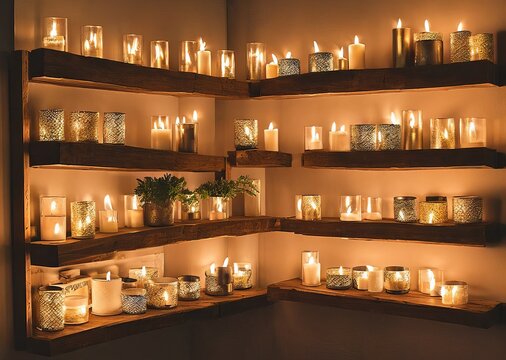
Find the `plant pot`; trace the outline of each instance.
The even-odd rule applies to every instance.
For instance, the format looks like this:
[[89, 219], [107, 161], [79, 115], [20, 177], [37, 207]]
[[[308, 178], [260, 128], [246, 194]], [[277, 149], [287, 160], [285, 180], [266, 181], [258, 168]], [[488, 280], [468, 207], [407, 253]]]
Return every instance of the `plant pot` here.
[[147, 226], [165, 226], [170, 225], [174, 223], [174, 202], [170, 202], [165, 206], [161, 206], [157, 204], [149, 203], [144, 204], [144, 221]]

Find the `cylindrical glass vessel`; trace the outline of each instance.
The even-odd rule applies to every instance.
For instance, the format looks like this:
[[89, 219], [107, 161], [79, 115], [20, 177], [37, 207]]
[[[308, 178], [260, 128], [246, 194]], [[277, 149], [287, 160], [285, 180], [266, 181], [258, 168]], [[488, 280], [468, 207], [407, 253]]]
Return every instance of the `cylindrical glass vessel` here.
[[182, 41], [181, 44], [180, 49], [179, 66], [179, 70], [185, 72], [190, 72], [197, 73], [197, 60], [199, 48], [199, 45], [197, 41]]
[[402, 128], [403, 132], [402, 141], [403, 146], [401, 147], [405, 150], [418, 150], [423, 149], [423, 129], [422, 110], [402, 110]]
[[360, 124], [356, 125], [350, 125], [350, 147], [351, 151], [376, 151], [376, 137], [377, 125], [373, 124]]
[[409, 292], [410, 288], [410, 272], [409, 268], [402, 266], [386, 266], [384, 272], [385, 277], [384, 282], [384, 286], [387, 293], [394, 294], [405, 294]]
[[65, 141], [65, 132], [64, 109], [45, 109], [39, 111], [39, 141]]
[[401, 126], [397, 124], [377, 124], [377, 150], [381, 151], [388, 150], [401, 150]]
[[142, 57], [143, 49], [143, 39], [142, 35], [132, 34], [125, 34], [123, 37], [123, 62], [138, 65], [143, 65], [143, 55]]
[[208, 201], [209, 201], [208, 206], [208, 214], [207, 218], [210, 220], [221, 220], [229, 218], [231, 213], [231, 203], [230, 199], [225, 198], [221, 197], [210, 197]]
[[468, 223], [477, 223], [482, 222], [483, 214], [483, 199], [478, 196], [457, 196], [453, 198], [453, 216], [455, 223], [463, 224]]
[[66, 197], [62, 196], [40, 196], [40, 228], [41, 240], [57, 241], [66, 239]]
[[415, 222], [418, 220], [417, 211], [416, 201], [416, 197], [410, 196], [398, 196], [394, 198], [394, 220], [398, 222]]
[[482, 147], [486, 147], [487, 141], [486, 118], [461, 118], [459, 127], [460, 131], [460, 148]]
[[326, 287], [330, 289], [343, 290], [350, 289], [352, 285], [352, 273], [350, 267], [344, 267], [340, 266], [338, 269], [338, 267], [328, 268], [326, 272]]
[[442, 304], [447, 305], [464, 305], [468, 303], [468, 283], [461, 281], [443, 281], [441, 288]]
[[81, 54], [84, 56], [88, 56], [92, 57], [103, 58], [103, 31], [102, 26], [86, 25], [81, 27]]
[[266, 59], [266, 53], [265, 44], [263, 43], [253, 42], [255, 43], [247, 43], [247, 80], [258, 80], [265, 79]]
[[150, 42], [150, 63], [151, 67], [156, 68], [165, 69], [169, 70], [169, 42], [164, 40], [155, 40]]
[[177, 306], [178, 302], [178, 279], [170, 277], [164, 277], [158, 278], [148, 281], [145, 285], [147, 292], [147, 303], [148, 307], [157, 309], [172, 308]]
[[471, 31], [463, 30], [450, 33], [450, 63], [462, 62], [466, 62], [470, 61], [471, 57], [471, 50], [470, 45]]
[[88, 303], [89, 297], [82, 295], [71, 295], [65, 297], [65, 324], [72, 325], [83, 324], [89, 321], [89, 308]]
[[198, 122], [192, 122], [189, 123], [185, 122], [178, 122], [178, 119], [176, 119], [175, 128], [175, 133], [174, 146], [177, 152], [194, 153], [198, 153]]
[[217, 68], [218, 66], [217, 72], [218, 76], [231, 79], [235, 79], [235, 54], [233, 50], [217, 50]]
[[77, 111], [70, 113], [69, 124], [69, 142], [98, 142], [98, 133], [99, 113], [92, 111]]
[[125, 227], [135, 228], [144, 227], [144, 211], [141, 205], [140, 206], [140, 201], [137, 195], [124, 195], [124, 209], [125, 223]]
[[492, 33], [482, 33], [471, 36], [471, 60], [475, 61], [476, 60], [486, 60], [494, 62], [494, 42]]
[[178, 294], [179, 300], [189, 301], [192, 300], [196, 300], [200, 298], [200, 277], [192, 275], [183, 275], [178, 278]]
[[420, 207], [419, 222], [423, 224], [439, 224], [444, 223], [448, 221], [447, 201], [420, 201], [419, 205]]
[[56, 286], [43, 286], [38, 289], [39, 303], [39, 322], [38, 327], [43, 331], [58, 331], [64, 329], [65, 315], [65, 293], [62, 287]]
[[309, 286], [319, 286], [321, 283], [320, 279], [321, 273], [321, 265], [319, 261], [319, 251], [303, 251], [301, 254], [301, 259], [302, 285]]
[[441, 287], [443, 279], [443, 271], [439, 269], [431, 268], [423, 268], [418, 270], [418, 290], [422, 293], [427, 294], [431, 296], [440, 296], [441, 291]]
[[151, 280], [157, 279], [159, 276], [159, 272], [157, 267], [153, 267], [141, 266], [143, 267], [129, 269], [129, 278], [132, 278], [137, 280], [137, 287], [142, 288], [144, 288], [145, 284], [146, 283]]
[[103, 142], [106, 144], [112, 144], [125, 145], [125, 135], [126, 131], [125, 122], [125, 113], [117, 112], [104, 112], [103, 137]]
[[172, 150], [172, 129], [170, 125], [170, 121], [169, 116], [165, 115], [152, 115], [151, 118], [151, 148], [161, 150]]
[[322, 150], [323, 148], [323, 137], [322, 133], [323, 133], [322, 127], [318, 126], [306, 126], [305, 129], [305, 135], [304, 140], [305, 140], [304, 144], [305, 144], [304, 148], [306, 151], [309, 150]]
[[77, 201], [71, 203], [71, 235], [73, 238], [82, 239], [95, 238], [95, 226], [96, 220], [95, 201]]
[[379, 197], [362, 197], [362, 220], [382, 220], [382, 199]]
[[453, 118], [430, 118], [430, 145], [431, 149], [455, 149], [455, 123]]
[[258, 148], [258, 121], [255, 119], [234, 119], [234, 142], [236, 150], [241, 150], [254, 149]]
[[311, 221], [316, 220], [321, 220], [321, 195], [302, 195], [301, 202], [301, 211], [302, 219]]
[[302, 196], [304, 195], [296, 195], [295, 198], [295, 218], [300, 220], [303, 218], [302, 213]]
[[355, 196], [340, 196], [340, 221], [362, 221], [361, 198], [360, 194]]
[[67, 18], [53, 17], [46, 17], [43, 22], [42, 37], [42, 47], [55, 50], [64, 51], [68, 51], [68, 47]]
[[373, 268], [374, 267], [366, 266], [356, 266], [352, 268], [352, 276], [353, 288], [364, 291], [368, 290], [368, 275], [369, 268]]
[[368, 266], [368, 286], [367, 288], [368, 292], [382, 292], [384, 288], [384, 270], [381, 268], [372, 266]]
[[147, 310], [147, 306], [146, 289], [136, 288], [129, 288], [121, 290], [122, 309], [124, 313], [129, 314], [144, 314]]
[[312, 53], [308, 55], [308, 68], [309, 72], [324, 72], [333, 70], [333, 54], [329, 52], [315, 52], [317, 53]]
[[252, 273], [252, 268], [251, 263], [243, 262], [234, 263], [233, 281], [234, 285], [234, 289], [248, 289], [252, 288], [253, 284]]
[[216, 267], [214, 272], [207, 270], [205, 273], [206, 278], [205, 281], [205, 294], [213, 296], [220, 296], [229, 295], [233, 293], [233, 282], [234, 280], [232, 267], [228, 266], [224, 266], [220, 267]]

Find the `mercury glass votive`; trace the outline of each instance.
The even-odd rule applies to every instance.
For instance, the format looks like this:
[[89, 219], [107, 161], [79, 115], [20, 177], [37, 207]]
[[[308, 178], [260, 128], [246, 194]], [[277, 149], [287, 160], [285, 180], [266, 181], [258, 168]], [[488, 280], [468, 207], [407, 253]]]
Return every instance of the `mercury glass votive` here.
[[304, 147], [305, 151], [310, 150], [323, 150], [323, 140], [322, 131], [323, 133], [322, 127], [318, 126], [306, 126], [305, 128]]
[[64, 51], [68, 51], [67, 18], [53, 17], [46, 17], [43, 22], [42, 37], [42, 47], [55, 50]]
[[454, 118], [430, 118], [430, 145], [431, 149], [455, 149], [455, 125]]
[[254, 42], [252, 43], [247, 43], [247, 47], [246, 51], [247, 55], [247, 80], [260, 80], [265, 79], [266, 59], [266, 54], [265, 43]]
[[217, 73], [219, 77], [227, 78], [231, 79], [235, 79], [235, 52], [232, 50], [217, 50], [217, 57], [218, 61], [217, 63], [218, 69]]
[[57, 241], [66, 239], [66, 196], [48, 196], [42, 195], [40, 198], [40, 236], [41, 240]]
[[206, 278], [205, 281], [205, 294], [213, 296], [223, 296], [232, 294], [234, 289], [233, 284], [234, 279], [232, 267], [228, 266], [224, 266], [220, 267], [216, 267], [214, 272], [207, 270], [205, 273]]
[[241, 150], [254, 149], [258, 148], [258, 121], [255, 119], [234, 119], [234, 142], [236, 150]]
[[231, 200], [226, 198], [220, 197], [210, 197], [208, 200], [208, 204], [207, 208], [208, 208], [207, 218], [210, 220], [223, 220], [229, 218], [232, 210], [231, 209], [232, 204]]
[[360, 194], [355, 196], [340, 196], [340, 221], [362, 221], [361, 198]]
[[147, 292], [146, 289], [136, 288], [125, 288], [127, 289], [122, 289], [121, 294], [122, 309], [124, 313], [129, 314], [144, 314], [147, 310], [147, 300], [146, 296]]
[[125, 125], [125, 113], [117, 112], [104, 112], [103, 137], [103, 142], [106, 144], [114, 144], [125, 145], [125, 134], [126, 130]]
[[468, 283], [461, 281], [444, 281], [441, 287], [442, 305], [464, 305], [468, 303]]
[[350, 125], [350, 147], [351, 151], [376, 151], [376, 137], [377, 125], [373, 124], [360, 124], [356, 125]]
[[64, 329], [65, 315], [65, 294], [63, 289], [58, 286], [43, 286], [38, 289], [39, 322], [37, 327], [43, 331], [58, 331]]
[[159, 272], [157, 267], [153, 267], [141, 266], [143, 267], [129, 269], [129, 273], [128, 277], [137, 280], [137, 287], [143, 288], [148, 281], [157, 279], [159, 276]]
[[192, 300], [196, 300], [200, 298], [200, 277], [192, 275], [183, 275], [178, 277], [178, 294], [179, 300], [189, 301]]
[[414, 39], [415, 41], [415, 65], [430, 65], [443, 64], [443, 47], [442, 34], [434, 32], [422, 32], [418, 33], [415, 33]]
[[461, 30], [450, 33], [450, 63], [467, 62], [471, 60], [471, 48], [470, 44], [471, 32], [466, 30]]
[[302, 218], [302, 195], [296, 195], [295, 198], [295, 218], [301, 220]]
[[102, 26], [86, 25], [81, 27], [81, 54], [84, 56], [88, 56], [92, 57], [103, 58], [103, 31]]
[[369, 267], [367, 266], [356, 266], [352, 268], [352, 278], [353, 288], [357, 289], [358, 290], [367, 291], [368, 289], [368, 275]]
[[69, 122], [69, 137], [68, 141], [73, 142], [98, 142], [98, 133], [99, 113], [94, 111], [77, 111], [70, 113]]
[[143, 39], [142, 35], [132, 34], [124, 34], [123, 37], [123, 61], [130, 64], [141, 65], [143, 64], [143, 55], [142, 57], [143, 49]]
[[64, 109], [45, 109], [39, 111], [39, 141], [65, 141], [64, 129], [65, 125], [64, 116]]
[[88, 296], [78, 295], [71, 295], [65, 297], [65, 325], [75, 325], [87, 323], [89, 319], [89, 315]]
[[460, 148], [482, 147], [486, 147], [487, 143], [487, 137], [486, 118], [461, 118], [459, 123], [460, 137]]
[[381, 197], [362, 197], [362, 220], [382, 220], [382, 201]]
[[398, 196], [394, 198], [394, 220], [398, 222], [415, 222], [418, 220], [417, 211], [416, 201], [416, 197], [412, 196]]
[[419, 150], [423, 149], [423, 129], [422, 110], [403, 110], [402, 113], [402, 148], [405, 150]]
[[330, 52], [316, 52], [308, 55], [308, 64], [309, 64], [308, 68], [309, 72], [324, 72], [333, 70], [333, 54]]
[[175, 129], [174, 146], [175, 150], [179, 152], [190, 153], [198, 153], [198, 131], [199, 127], [197, 121], [188, 122], [184, 121], [180, 122], [176, 118]]
[[307, 220], [312, 221], [317, 220], [321, 220], [321, 195], [302, 195], [301, 204], [301, 210], [302, 220]]
[[302, 285], [307, 286], [319, 286], [321, 283], [321, 265], [319, 261], [319, 251], [311, 250], [306, 250], [301, 253], [301, 267], [302, 275], [301, 277], [302, 281]]
[[145, 288], [147, 292], [147, 303], [148, 307], [158, 309], [163, 309], [176, 307], [178, 303], [178, 279], [171, 277], [162, 277], [147, 281], [145, 285]]
[[350, 267], [344, 267], [340, 266], [338, 269], [338, 267], [328, 268], [326, 272], [326, 287], [330, 289], [340, 290], [344, 290], [352, 288], [352, 273]]
[[383, 151], [384, 150], [401, 150], [401, 126], [397, 124], [377, 124], [377, 150]]
[[279, 60], [279, 76], [297, 75], [300, 74], [300, 60], [295, 58], [283, 58]]
[[482, 60], [486, 60], [494, 62], [494, 45], [493, 34], [489, 33], [479, 33], [481, 34], [476, 34], [472, 36], [470, 41], [471, 47], [471, 61]]
[[439, 224], [444, 223], [448, 221], [447, 201], [420, 201], [419, 223], [424, 224]]
[[386, 292], [390, 294], [405, 294], [409, 292], [410, 288], [410, 272], [409, 268], [402, 266], [387, 266], [384, 270], [384, 287]]
[[477, 223], [482, 222], [483, 212], [483, 199], [478, 196], [457, 196], [453, 198], [453, 218], [455, 223], [463, 224], [470, 223]]
[[76, 201], [71, 203], [71, 237], [79, 239], [87, 239], [95, 237], [95, 224], [96, 220], [95, 201]]
[[422, 293], [435, 297], [440, 296], [441, 291], [441, 287], [443, 279], [443, 271], [439, 269], [431, 268], [423, 268], [418, 270], [418, 290]]
[[164, 69], [169, 69], [169, 42], [164, 40], [155, 40], [150, 42], [150, 63], [151, 67], [155, 68]]
[[179, 70], [185, 72], [190, 72], [197, 73], [197, 60], [199, 48], [199, 45], [197, 41], [182, 41], [180, 47], [179, 66]]
[[233, 275], [233, 283], [234, 289], [249, 289], [253, 287], [252, 270], [251, 263], [243, 262], [235, 263], [233, 265], [234, 270]]

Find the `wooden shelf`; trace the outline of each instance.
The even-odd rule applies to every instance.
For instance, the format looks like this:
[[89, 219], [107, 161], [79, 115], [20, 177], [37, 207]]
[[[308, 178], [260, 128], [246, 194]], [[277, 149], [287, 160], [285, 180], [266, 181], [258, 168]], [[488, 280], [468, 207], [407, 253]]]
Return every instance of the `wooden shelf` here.
[[57, 267], [89, 262], [114, 259], [118, 251], [128, 251], [143, 248], [155, 247], [185, 241], [197, 240], [222, 236], [239, 236], [276, 230], [277, 218], [262, 216], [259, 217], [239, 217], [214, 221], [206, 220], [187, 222], [164, 227], [147, 227], [138, 229], [122, 228], [119, 233], [111, 234], [98, 233], [94, 239], [79, 240], [70, 238], [63, 242], [43, 241], [34, 241], [29, 244], [32, 265], [52, 267]]
[[419, 89], [479, 86], [496, 86], [501, 85], [499, 74], [499, 66], [487, 61], [476, 61], [472, 62], [402, 68], [388, 68], [322, 72], [280, 77], [272, 79], [263, 80], [252, 84], [250, 96], [255, 97], [292, 97], [321, 94], [345, 94], [371, 92], [393, 92], [402, 90]]
[[293, 218], [281, 218], [281, 231], [292, 232], [305, 235], [365, 239], [400, 240], [472, 246], [483, 246], [500, 241], [501, 235], [501, 224], [492, 223], [458, 224], [450, 223], [434, 225], [428, 225], [416, 223], [399, 223], [392, 220], [348, 222], [332, 218], [325, 218], [319, 221], [306, 221]]
[[274, 167], [292, 167], [292, 155], [287, 153], [259, 150], [241, 150], [239, 151], [232, 151], [228, 152], [228, 158], [231, 166], [238, 167], [255, 167], [259, 168]]
[[38, 166], [72, 169], [105, 169], [114, 170], [147, 171], [151, 170], [159, 171], [206, 172], [221, 172], [225, 170], [225, 157], [158, 150], [128, 146], [91, 143], [41, 142], [30, 142], [30, 166], [34, 167]]
[[247, 82], [184, 72], [173, 71], [129, 64], [112, 60], [90, 57], [86, 57], [70, 53], [41, 48], [29, 52], [29, 81], [67, 86], [144, 93], [156, 93], [174, 95], [196, 95], [218, 97], [245, 98], [249, 97], [249, 86]]
[[137, 315], [120, 314], [115, 316], [103, 317], [90, 315], [90, 321], [84, 325], [66, 326], [64, 330], [57, 332], [44, 332], [34, 329], [32, 336], [28, 338], [28, 351], [47, 356], [52, 356], [80, 349], [89, 346], [140, 333], [176, 325], [192, 320], [216, 318], [268, 305], [265, 289], [250, 289], [241, 291], [236, 290], [232, 295], [226, 296], [212, 297], [202, 293], [201, 298], [195, 301], [179, 301], [177, 307], [167, 310], [155, 310], [149, 309], [145, 314]]
[[300, 279], [292, 279], [268, 286], [268, 299], [273, 302], [282, 300], [334, 307], [345, 309], [379, 313], [444, 322], [483, 328], [488, 328], [502, 321], [502, 304], [498, 302], [489, 300], [470, 300], [469, 304], [458, 306], [443, 305], [440, 297], [433, 297], [414, 291], [404, 295], [395, 295], [384, 293], [371, 293], [354, 289], [344, 290], [330, 290], [323, 284], [317, 287], [307, 287], [302, 285]]
[[302, 154], [302, 164], [304, 167], [317, 168], [344, 168], [367, 169], [389, 169], [393, 168], [404, 169], [461, 167], [465, 168], [478, 167], [503, 168], [505, 165], [504, 154], [500, 153], [495, 150], [487, 148], [464, 148], [460, 149], [436, 149], [414, 150], [392, 151], [365, 151], [343, 152], [309, 151]]

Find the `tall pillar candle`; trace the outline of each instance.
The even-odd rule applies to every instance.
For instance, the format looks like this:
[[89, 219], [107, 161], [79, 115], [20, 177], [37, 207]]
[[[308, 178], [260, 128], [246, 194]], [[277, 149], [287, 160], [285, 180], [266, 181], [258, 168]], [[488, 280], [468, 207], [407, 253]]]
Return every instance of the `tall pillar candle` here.
[[122, 313], [122, 304], [121, 299], [122, 281], [120, 277], [113, 275], [109, 272], [104, 275], [98, 275], [92, 278], [92, 312], [94, 315], [105, 316], [116, 315]]
[[199, 43], [199, 50], [197, 53], [197, 63], [198, 73], [201, 74], [207, 75], [211, 76], [211, 52], [208, 50], [206, 50], [206, 42], [204, 42], [202, 38], [200, 38]]
[[337, 126], [335, 122], [333, 122], [331, 129], [329, 132], [329, 151], [349, 151], [349, 142], [347, 134], [345, 130], [345, 125], [342, 125], [338, 131]]
[[124, 207], [125, 223], [125, 227], [138, 228], [144, 226], [144, 212], [137, 195], [124, 195]]
[[268, 129], [264, 129], [264, 136], [265, 150], [270, 151], [279, 151], [278, 140], [278, 129], [275, 129], [273, 124], [272, 121], [269, 125]]
[[365, 69], [365, 45], [360, 43], [357, 35], [355, 35], [354, 42], [355, 43], [348, 45], [349, 67], [350, 70], [357, 69]]
[[414, 61], [413, 42], [413, 38], [411, 28], [402, 27], [402, 22], [400, 17], [397, 24], [397, 27], [392, 30], [392, 44], [393, 66], [395, 68], [401, 68], [413, 65]]
[[463, 29], [463, 25], [460, 21], [457, 31], [450, 33], [450, 63], [463, 62], [467, 62], [471, 60], [471, 49], [470, 44], [471, 32]]
[[430, 65], [443, 64], [443, 47], [442, 34], [437, 32], [430, 32], [430, 26], [428, 20], [425, 20], [425, 32], [415, 33], [414, 39], [415, 41], [415, 65]]

